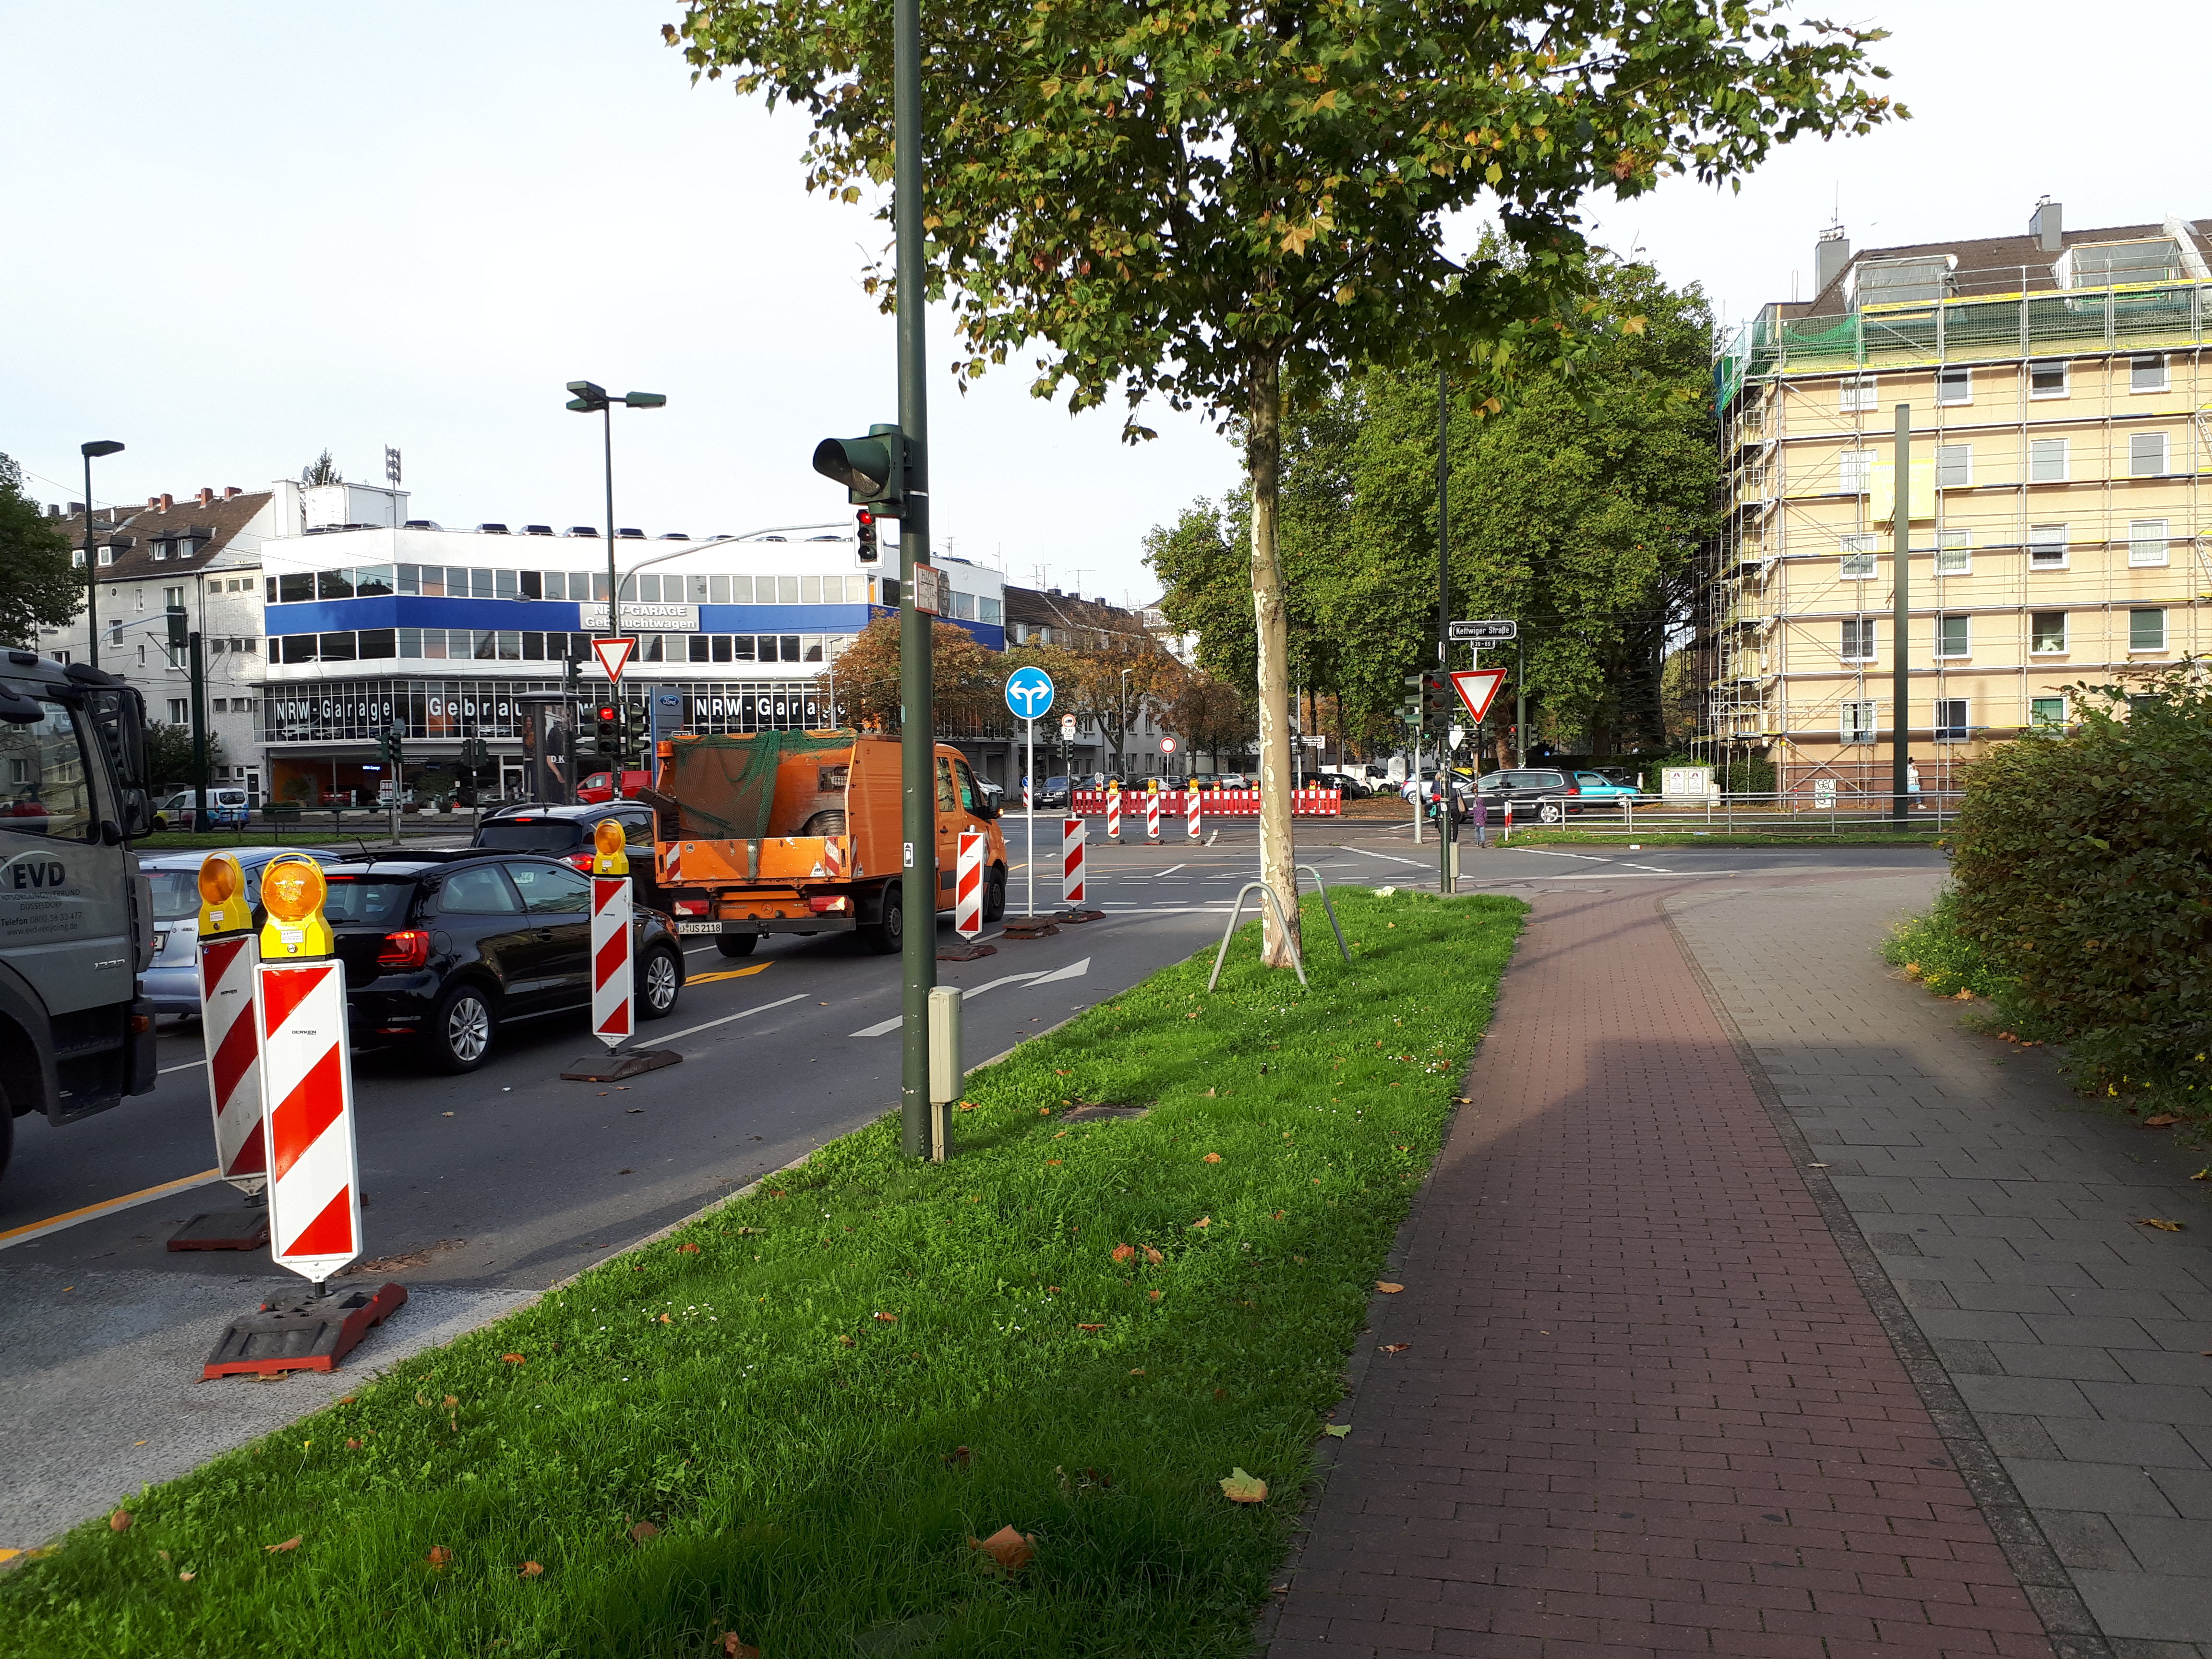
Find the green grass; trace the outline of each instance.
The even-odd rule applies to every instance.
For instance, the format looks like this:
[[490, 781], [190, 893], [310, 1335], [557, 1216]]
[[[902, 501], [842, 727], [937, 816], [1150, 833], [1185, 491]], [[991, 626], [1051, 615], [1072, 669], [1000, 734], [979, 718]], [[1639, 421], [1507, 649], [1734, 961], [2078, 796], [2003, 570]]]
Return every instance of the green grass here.
[[[1339, 965], [1316, 906], [1306, 907], [1313, 989], [1260, 967], [1248, 927], [1216, 995], [1204, 991], [1212, 952], [1165, 970], [971, 1079], [954, 1162], [937, 1167], [900, 1159], [890, 1120], [831, 1144], [799, 1170], [448, 1348], [408, 1361], [344, 1404], [133, 1501], [127, 1531], [92, 1522], [0, 1583], [0, 1652], [43, 1656], [705, 1656], [727, 1629], [768, 1656], [1241, 1656], [1286, 1547], [1312, 1453], [1385, 1251], [1436, 1149], [1525, 911], [1516, 901], [1337, 890], [1354, 966]], [[995, 1576], [968, 1543], [1009, 1524], [1036, 1537], [1036, 1559], [1012, 1577]], [[1151, 1103], [1140, 1120], [1064, 1123], [1073, 1103]], [[1270, 1484], [1266, 1504], [1231, 1504], [1218, 1483], [1239, 1467]], [[743, 1083], [714, 1107], [743, 1114]]]
[[1957, 933], [1956, 893], [1946, 886], [1926, 913], [1896, 924], [1881, 948], [1885, 959], [1936, 996], [1979, 1005], [1977, 1024], [2036, 1043], [2051, 1039], [2055, 1034], [2044, 1018], [2027, 1007], [2014, 980], [1990, 962], [1978, 945]]

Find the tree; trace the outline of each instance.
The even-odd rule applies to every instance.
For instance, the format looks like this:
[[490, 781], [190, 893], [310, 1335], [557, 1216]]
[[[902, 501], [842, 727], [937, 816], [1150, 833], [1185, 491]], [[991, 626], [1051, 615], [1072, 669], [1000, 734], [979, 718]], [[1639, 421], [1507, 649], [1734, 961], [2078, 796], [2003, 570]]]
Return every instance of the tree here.
[[314, 461], [303, 469], [301, 477], [302, 487], [311, 487], [342, 483], [344, 477], [333, 461], [331, 453], [327, 447]]
[[21, 469], [12, 458], [0, 453], [0, 637], [29, 648], [36, 647], [38, 629], [66, 626], [86, 603], [87, 589], [82, 574], [71, 566], [69, 540], [22, 491]]
[[[1540, 0], [1468, 7], [1435, 0], [1322, 0], [1255, 8], [1215, 0], [949, 0], [924, 18], [922, 85], [938, 91], [927, 120], [930, 282], [951, 297], [969, 376], [1042, 342], [1033, 391], [1085, 410], [1123, 393], [1130, 437], [1146, 398], [1241, 420], [1251, 511], [1250, 562], [1263, 788], [1262, 875], [1293, 915], [1285, 592], [1276, 532], [1283, 380], [1376, 362], [1442, 361], [1491, 406], [1528, 369], [1572, 368], [1595, 337], [1576, 208], [1595, 188], [1631, 198], [1677, 171], [1710, 181], [1735, 178], [1784, 139], [1869, 130], [1892, 109], [1856, 80], [1877, 33], [1816, 23], [1794, 30], [1751, 0], [1590, 0], [1570, 9]], [[695, 0], [665, 34], [701, 75], [805, 106], [815, 121], [804, 162], [807, 184], [854, 201], [892, 171], [892, 38], [880, 0]], [[1518, 258], [1455, 260], [1445, 247], [1449, 220], [1492, 211]], [[1269, 925], [1265, 959], [1286, 966], [1294, 943]], [[890, 305], [899, 298], [879, 270], [868, 279]]]
[[[834, 679], [836, 699], [849, 725], [893, 732], [900, 730], [902, 708], [898, 621], [888, 615], [872, 621], [817, 684], [826, 690]], [[988, 718], [1000, 703], [1006, 667], [967, 630], [938, 619], [931, 629], [936, 727], [940, 731], [971, 726]]]
[[1243, 754], [1258, 726], [1249, 699], [1231, 682], [1201, 672], [1178, 667], [1172, 687], [1165, 698], [1161, 723], [1182, 741], [1194, 764], [1198, 753], [1204, 752], [1218, 771], [1224, 754]]
[[[197, 782], [191, 726], [187, 723], [149, 722], [146, 732], [145, 751], [148, 774], [163, 791], [191, 787]], [[206, 737], [210, 781], [216, 770], [228, 763], [222, 741], [210, 731]]]
[[1133, 722], [1147, 700], [1157, 702], [1170, 690], [1175, 659], [1149, 639], [1124, 636], [1097, 647], [1030, 644], [1012, 648], [1001, 661], [1000, 684], [1014, 667], [1033, 665], [1042, 669], [1054, 681], [1054, 715], [1069, 714], [1101, 730], [1113, 755], [1125, 756], [1127, 724]]

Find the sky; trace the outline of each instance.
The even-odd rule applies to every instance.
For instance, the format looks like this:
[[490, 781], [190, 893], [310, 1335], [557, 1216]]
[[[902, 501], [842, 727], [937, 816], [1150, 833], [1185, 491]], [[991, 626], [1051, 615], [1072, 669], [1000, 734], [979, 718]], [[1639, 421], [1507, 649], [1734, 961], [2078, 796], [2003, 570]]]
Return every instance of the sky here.
[[[326, 447], [349, 478], [380, 483], [386, 445], [402, 450], [411, 514], [447, 524], [600, 521], [599, 423], [562, 409], [568, 380], [665, 393], [666, 408], [616, 416], [617, 521], [702, 535], [847, 517], [840, 493], [808, 468], [812, 444], [896, 416], [893, 325], [860, 290], [860, 268], [889, 234], [861, 210], [807, 196], [801, 185], [802, 118], [701, 82], [659, 38], [672, 0], [386, 0], [376, 6], [15, 0], [0, 12], [9, 71], [0, 123], [11, 252], [0, 264], [0, 440], [46, 501], [81, 496], [81, 441], [119, 438], [126, 453], [95, 465], [101, 504], [294, 476]], [[1837, 215], [1857, 246], [2021, 233], [2039, 195], [2062, 200], [2069, 228], [2212, 216], [2198, 108], [2212, 8], [2199, 3], [1887, 0], [1820, 14], [1893, 31], [1874, 52], [1914, 118], [1859, 139], [1784, 146], [1735, 193], [1677, 179], [1633, 202], [1594, 198], [1584, 215], [1597, 241], [1650, 259], [1671, 283], [1699, 284], [1731, 321], [1810, 281], [1813, 242]], [[939, 548], [1047, 584], [1123, 602], [1158, 592], [1141, 556], [1146, 531], [1236, 483], [1235, 453], [1198, 418], [1150, 410], [1158, 441], [1125, 447], [1115, 408], [1077, 416], [1031, 398], [1018, 362], [954, 391], [949, 329], [932, 315], [933, 495]]]

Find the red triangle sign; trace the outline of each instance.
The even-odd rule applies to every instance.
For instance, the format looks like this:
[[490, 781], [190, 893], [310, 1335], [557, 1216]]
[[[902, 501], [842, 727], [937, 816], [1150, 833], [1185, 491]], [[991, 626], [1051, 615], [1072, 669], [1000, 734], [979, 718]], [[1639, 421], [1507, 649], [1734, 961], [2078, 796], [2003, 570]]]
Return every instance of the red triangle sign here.
[[1506, 676], [1506, 671], [1502, 669], [1449, 671], [1449, 678], [1474, 721], [1480, 723]]
[[623, 670], [636, 647], [637, 641], [633, 637], [599, 637], [592, 640], [592, 647], [611, 683], [618, 683]]

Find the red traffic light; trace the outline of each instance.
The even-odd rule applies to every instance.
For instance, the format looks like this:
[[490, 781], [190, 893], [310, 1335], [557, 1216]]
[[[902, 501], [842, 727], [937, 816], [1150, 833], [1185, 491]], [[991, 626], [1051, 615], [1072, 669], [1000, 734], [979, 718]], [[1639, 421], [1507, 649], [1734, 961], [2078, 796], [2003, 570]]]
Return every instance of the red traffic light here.
[[595, 719], [601, 722], [611, 722], [616, 719], [617, 708], [611, 705], [599, 705], [595, 711]]
[[864, 507], [856, 514], [857, 559], [863, 563], [877, 562], [879, 558], [878, 541], [876, 514]]

